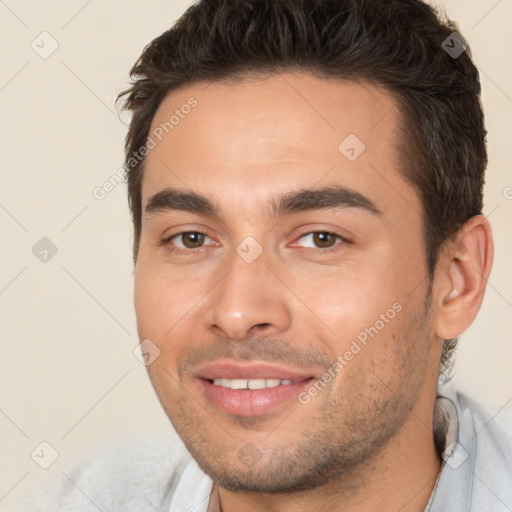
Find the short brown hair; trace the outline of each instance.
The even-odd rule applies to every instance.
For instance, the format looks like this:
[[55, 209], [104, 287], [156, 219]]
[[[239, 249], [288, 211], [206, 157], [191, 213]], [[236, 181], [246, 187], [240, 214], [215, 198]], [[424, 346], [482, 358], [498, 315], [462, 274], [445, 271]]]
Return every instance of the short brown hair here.
[[[154, 115], [167, 93], [182, 86], [201, 81], [218, 81], [291, 70], [305, 71], [319, 77], [367, 81], [384, 87], [394, 95], [402, 120], [402, 137], [397, 148], [401, 156], [401, 173], [415, 188], [421, 198], [428, 273], [433, 276], [440, 247], [471, 217], [482, 213], [484, 176], [487, 160], [484, 120], [480, 98], [480, 80], [468, 48], [456, 57], [445, 50], [443, 42], [448, 41], [451, 47], [462, 38], [452, 39], [457, 25], [420, 0], [201, 0], [189, 8], [174, 26], [148, 44], [130, 72], [132, 86], [118, 95], [118, 99], [126, 96], [124, 108], [133, 113], [125, 143], [126, 166], [129, 200], [134, 226], [134, 258], [136, 262], [141, 228], [141, 189], [145, 159], [132, 159], [147, 142]], [[446, 340], [442, 365], [446, 365], [457, 340]]]

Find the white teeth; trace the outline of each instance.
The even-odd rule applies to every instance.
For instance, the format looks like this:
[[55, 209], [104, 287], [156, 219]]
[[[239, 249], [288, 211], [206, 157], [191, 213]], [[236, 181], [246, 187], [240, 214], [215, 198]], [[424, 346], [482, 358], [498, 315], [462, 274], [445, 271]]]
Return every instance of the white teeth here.
[[263, 389], [266, 387], [266, 383], [265, 379], [251, 379], [249, 380], [248, 381], [248, 388], [254, 390], [259, 389]]
[[230, 381], [229, 380], [231, 389], [246, 389], [247, 387], [248, 381], [243, 379], [234, 379]]
[[281, 385], [288, 385], [292, 384], [292, 381], [287, 379], [282, 380], [278, 379], [214, 379], [212, 384], [219, 386], [236, 390], [245, 389], [249, 389], [253, 390], [269, 388], [274, 387]]

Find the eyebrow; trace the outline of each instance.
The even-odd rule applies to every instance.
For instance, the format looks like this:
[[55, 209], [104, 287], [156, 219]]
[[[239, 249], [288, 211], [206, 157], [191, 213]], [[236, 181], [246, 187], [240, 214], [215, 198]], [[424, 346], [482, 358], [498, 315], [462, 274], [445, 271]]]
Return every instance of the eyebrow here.
[[[318, 189], [302, 189], [281, 194], [269, 201], [268, 214], [272, 217], [278, 217], [306, 211], [325, 209], [338, 209], [357, 208], [375, 215], [382, 215], [382, 211], [368, 198], [355, 190], [342, 186], [330, 186]], [[220, 218], [219, 207], [206, 197], [194, 192], [188, 192], [174, 188], [167, 188], [150, 197], [146, 203], [145, 214], [159, 213], [167, 211], [178, 210]]]

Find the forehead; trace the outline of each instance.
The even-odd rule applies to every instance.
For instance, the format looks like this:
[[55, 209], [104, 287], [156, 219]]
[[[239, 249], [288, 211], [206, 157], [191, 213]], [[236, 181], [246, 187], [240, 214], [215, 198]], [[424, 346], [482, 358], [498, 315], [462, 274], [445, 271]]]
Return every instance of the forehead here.
[[340, 184], [375, 196], [382, 195], [383, 187], [405, 188], [402, 193], [416, 195], [398, 172], [400, 160], [396, 150], [400, 118], [395, 96], [371, 83], [321, 79], [305, 73], [284, 73], [256, 79], [247, 79], [237, 82], [196, 83], [168, 93], [155, 114], [149, 134], [155, 143], [146, 159], [142, 193], [143, 201], [167, 186], [191, 188], [200, 193], [221, 198], [238, 195], [258, 199], [271, 193], [288, 190], [293, 184], [312, 188], [321, 181], [323, 185]]

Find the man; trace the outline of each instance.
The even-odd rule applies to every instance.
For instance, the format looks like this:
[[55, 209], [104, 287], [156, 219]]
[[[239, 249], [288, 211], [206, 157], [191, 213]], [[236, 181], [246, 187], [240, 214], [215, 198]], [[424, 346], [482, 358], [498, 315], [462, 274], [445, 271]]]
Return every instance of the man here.
[[456, 340], [472, 323], [481, 305], [493, 258], [492, 230], [482, 212], [482, 189], [487, 158], [478, 74], [455, 24], [438, 18], [432, 8], [419, 0], [204, 0], [191, 7], [173, 27], [148, 45], [132, 70], [133, 86], [122, 94], [133, 115], [126, 142], [126, 164], [130, 204], [134, 223], [135, 303], [139, 333], [152, 384], [187, 452], [150, 446], [128, 455], [130, 471], [116, 466], [116, 479], [100, 463], [74, 475], [75, 498], [63, 497], [64, 510], [132, 510], [213, 511], [492, 511], [512, 510], [512, 439], [503, 419], [449, 387], [449, 371]]

